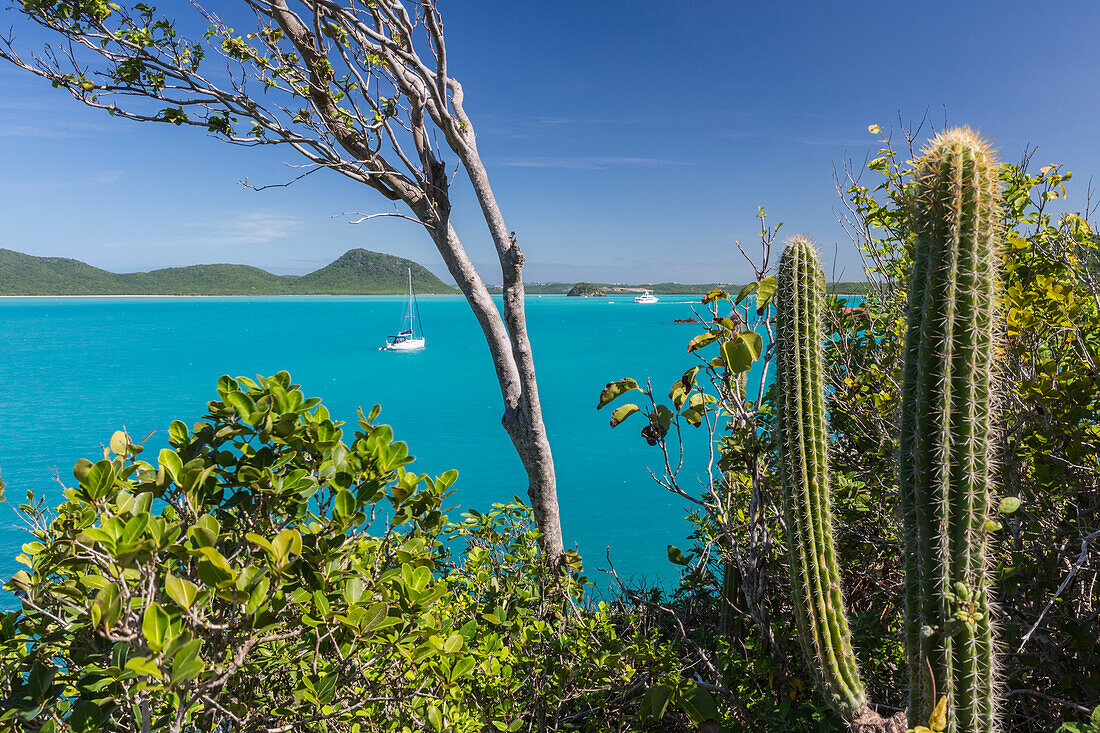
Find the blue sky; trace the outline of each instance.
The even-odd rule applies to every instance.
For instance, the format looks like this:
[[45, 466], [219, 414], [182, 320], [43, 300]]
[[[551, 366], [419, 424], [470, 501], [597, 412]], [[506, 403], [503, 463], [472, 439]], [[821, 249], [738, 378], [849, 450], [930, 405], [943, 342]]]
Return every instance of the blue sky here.
[[[749, 275], [733, 242], [754, 240], [756, 206], [766, 205], [770, 222], [812, 235], [843, 278], [858, 279], [859, 257], [834, 218], [833, 167], [851, 158], [860, 163], [876, 147], [866, 127], [920, 119], [976, 126], [1011, 160], [1028, 144], [1038, 146], [1037, 163], [1060, 162], [1078, 175], [1069, 203], [1083, 202], [1087, 181], [1100, 170], [1100, 96], [1094, 78], [1100, 63], [1100, 6], [1092, 2], [758, 3], [442, 0], [454, 76], [461, 79], [497, 197], [528, 258], [528, 280], [743, 281]], [[334, 214], [393, 210], [374, 193], [335, 174], [317, 174], [287, 189], [251, 192], [237, 182], [276, 183], [293, 176], [280, 162], [292, 152], [233, 148], [193, 130], [120, 121], [81, 107], [64, 93], [10, 66], [0, 66], [0, 246], [34, 254], [71, 256], [117, 272], [208, 262], [250, 263], [280, 273], [307, 273], [357, 246], [417, 259], [441, 275], [445, 270], [429, 239], [416, 225], [392, 218], [351, 225]], [[498, 283], [491, 246], [469, 192], [459, 186], [455, 223], [487, 280]], [[43, 41], [14, 11], [0, 12], [0, 25], [33, 47]]]

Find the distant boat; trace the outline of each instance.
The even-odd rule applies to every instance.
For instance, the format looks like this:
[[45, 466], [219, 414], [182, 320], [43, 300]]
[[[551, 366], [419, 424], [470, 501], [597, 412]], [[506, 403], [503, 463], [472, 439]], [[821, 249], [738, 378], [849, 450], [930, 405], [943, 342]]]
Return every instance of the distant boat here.
[[649, 290], [645, 290], [642, 295], [635, 297], [634, 302], [638, 304], [651, 304], [659, 302], [659, 299], [651, 294]]
[[404, 328], [382, 346], [378, 350], [399, 351], [416, 351], [425, 348], [426, 343], [415, 297], [412, 286], [411, 273], [411, 267], [408, 271], [409, 297], [404, 318], [402, 322]]

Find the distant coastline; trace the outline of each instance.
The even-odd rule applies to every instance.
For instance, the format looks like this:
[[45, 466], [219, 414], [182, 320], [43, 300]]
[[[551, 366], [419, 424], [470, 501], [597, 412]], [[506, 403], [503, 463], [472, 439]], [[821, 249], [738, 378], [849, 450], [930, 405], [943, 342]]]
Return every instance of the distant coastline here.
[[[563, 282], [552, 282], [548, 283], [525, 283], [526, 294], [555, 294], [566, 295], [572, 292], [579, 297], [601, 297], [597, 294], [609, 296], [639, 294], [647, 290], [656, 295], [702, 295], [719, 287], [736, 295], [744, 284], [717, 283], [689, 284], [671, 282], [630, 284], [586, 282], [567, 283]], [[826, 290], [829, 294], [863, 296], [869, 292], [869, 284], [865, 282], [836, 282], [827, 284]], [[502, 289], [498, 286], [491, 286], [490, 291], [498, 295]]]
[[305, 275], [276, 275], [256, 267], [236, 264], [212, 264], [157, 269], [147, 272], [113, 273], [71, 258], [33, 256], [7, 249], [0, 249], [0, 296], [24, 297], [235, 297], [317, 295], [395, 295], [407, 292], [409, 271], [417, 294], [456, 294], [457, 290], [448, 286], [423, 266], [411, 260], [362, 249], [352, 249], [328, 265]]
[[[97, 297], [241, 297], [401, 295], [407, 291], [407, 272], [412, 271], [413, 286], [417, 295], [459, 295], [459, 291], [447, 285], [423, 266], [411, 260], [363, 249], [352, 249], [328, 265], [305, 275], [277, 275], [252, 266], [236, 264], [212, 264], [165, 268], [144, 272], [114, 273], [71, 258], [35, 256], [0, 248], [0, 297], [37, 297], [60, 298]], [[671, 282], [634, 284], [578, 282], [531, 282], [524, 285], [528, 295], [558, 295], [617, 296], [638, 294], [646, 290], [658, 295], [701, 295], [719, 287], [735, 294], [741, 290], [740, 284], [714, 283], [687, 284]], [[839, 295], [865, 295], [869, 290], [866, 282], [840, 282], [828, 284], [828, 292]], [[489, 286], [489, 292], [500, 295], [501, 286]]]

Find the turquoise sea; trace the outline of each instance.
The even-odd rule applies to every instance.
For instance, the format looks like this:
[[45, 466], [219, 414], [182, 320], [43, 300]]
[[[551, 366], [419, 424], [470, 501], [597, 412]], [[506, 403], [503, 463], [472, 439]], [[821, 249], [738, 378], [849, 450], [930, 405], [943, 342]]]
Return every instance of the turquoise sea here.
[[[175, 298], [0, 298], [0, 475], [7, 484], [8, 505], [0, 506], [0, 575], [5, 581], [18, 567], [13, 559], [27, 536], [12, 508], [30, 489], [58, 503], [61, 482], [72, 485], [71, 467], [79, 457], [98, 458], [113, 431], [125, 427], [136, 440], [155, 430], [146, 447], [153, 455], [166, 444], [165, 430], [173, 418], [192, 423], [202, 415], [220, 374], [253, 375], [288, 370], [308, 396], [321, 396], [335, 418], [354, 424], [357, 406], [382, 405], [382, 417], [409, 446], [420, 472], [436, 474], [455, 467], [460, 473], [453, 504], [477, 509], [527, 492], [524, 473], [500, 424], [501, 402], [488, 353], [475, 320], [460, 295], [419, 297], [428, 348], [416, 354], [380, 352], [377, 347], [398, 327], [404, 306], [402, 297], [363, 297]], [[667, 561], [666, 545], [685, 546], [687, 502], [655, 485], [646, 468], [660, 466], [660, 453], [640, 439], [641, 418], [611, 431], [608, 410], [594, 410], [603, 384], [625, 376], [651, 380], [661, 395], [694, 362], [685, 345], [702, 327], [672, 323], [690, 315], [697, 296], [661, 296], [658, 305], [635, 305], [631, 297], [585, 298], [528, 295], [528, 324], [534, 348], [541, 397], [556, 462], [565, 541], [584, 555], [587, 573], [600, 585], [608, 547], [619, 574], [669, 585], [676, 581], [676, 568]], [[706, 434], [693, 431], [681, 481], [696, 488], [706, 475]]]

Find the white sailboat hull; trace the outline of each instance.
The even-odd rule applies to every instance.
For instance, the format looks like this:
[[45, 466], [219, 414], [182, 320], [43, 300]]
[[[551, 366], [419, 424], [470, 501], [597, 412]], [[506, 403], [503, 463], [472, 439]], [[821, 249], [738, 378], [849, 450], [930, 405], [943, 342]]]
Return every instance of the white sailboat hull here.
[[381, 347], [381, 350], [396, 351], [417, 351], [425, 348], [425, 338], [413, 338], [402, 341], [396, 343], [388, 342]]

